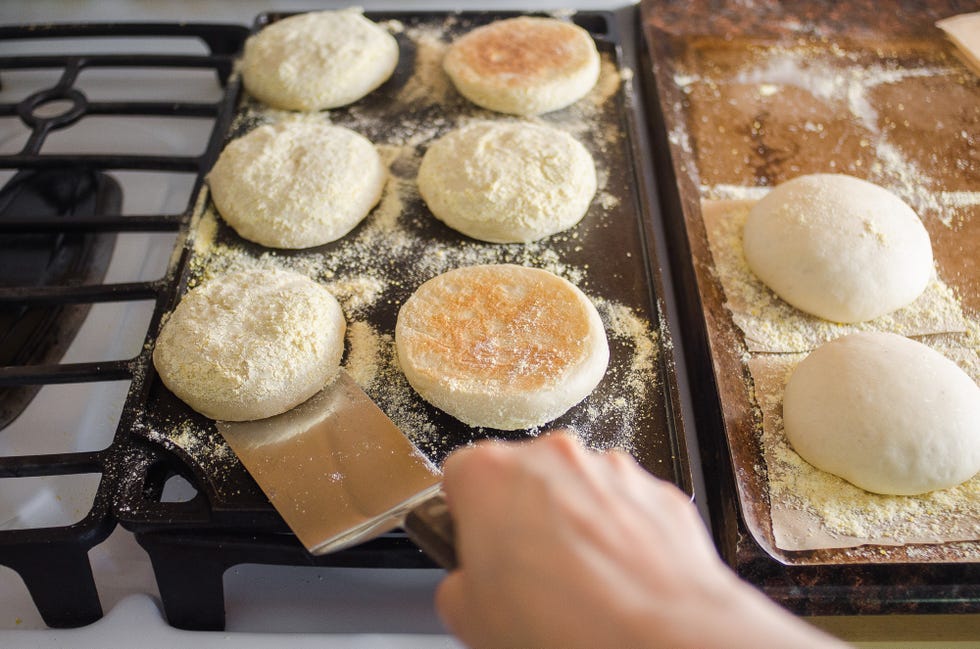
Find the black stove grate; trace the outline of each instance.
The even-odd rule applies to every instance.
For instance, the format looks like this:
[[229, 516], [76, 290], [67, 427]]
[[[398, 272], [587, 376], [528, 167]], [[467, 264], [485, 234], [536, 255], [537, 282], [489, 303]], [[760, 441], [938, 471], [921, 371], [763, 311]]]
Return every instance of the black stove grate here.
[[[113, 232], [32, 232], [27, 228], [21, 228], [21, 233], [8, 233], [0, 239], [0, 285], [26, 297], [20, 303], [0, 307], [0, 367], [52, 364], [58, 361], [66, 351], [89, 311], [88, 304], [39, 304], [38, 298], [52, 287], [97, 284], [103, 282], [117, 237]], [[116, 213], [121, 209], [121, 187], [112, 177], [96, 170], [51, 168], [19, 171], [0, 191], [0, 223], [9, 215], [18, 218], [21, 214], [56, 215], [62, 223]], [[39, 384], [0, 388], [0, 430], [5, 428], [21, 414], [41, 388]]]
[[[19, 257], [7, 256], [0, 285], [0, 333], [11, 344], [0, 368], [0, 394], [5, 395], [2, 426], [16, 417], [37, 390], [43, 385], [119, 380], [131, 380], [131, 390], [137, 390], [150, 358], [145, 348], [134, 358], [101, 362], [58, 362], [80, 321], [91, 304], [152, 299], [157, 305], [148, 331], [156, 331], [162, 306], [171, 303], [175, 292], [174, 263], [163, 280], [104, 285], [105, 268], [118, 232], [179, 231], [186, 226], [203, 172], [211, 166], [227, 129], [237, 91], [232, 74], [235, 57], [249, 31], [237, 25], [119, 24], [0, 26], [0, 44], [39, 39], [92, 39], [117, 43], [146, 38], [203, 41], [206, 55], [125, 53], [0, 56], [0, 83], [13, 71], [48, 69], [60, 71], [56, 82], [16, 102], [0, 103], [0, 118], [18, 118], [30, 132], [22, 149], [0, 156], [0, 169], [16, 172], [0, 193], [0, 247], [17, 251]], [[103, 615], [87, 553], [114, 530], [113, 497], [125, 435], [121, 426], [103, 450], [0, 457], [0, 478], [100, 474], [99, 485], [90, 509], [77, 524], [33, 529], [0, 529], [0, 562], [20, 574], [46, 624], [55, 628], [88, 624]], [[77, 155], [44, 152], [49, 136], [90, 116], [163, 116], [214, 120], [205, 152], [191, 156], [156, 156], [139, 152]], [[144, 69], [194, 68], [213, 71], [223, 91], [215, 102], [148, 101], [90, 101], [76, 83], [83, 70], [129, 68], [137, 78]], [[124, 215], [112, 172], [132, 170], [180, 171], [196, 174], [195, 188], [185, 209], [178, 214]], [[23, 274], [25, 259], [36, 266], [35, 272]], [[52, 431], [37, 430], [39, 437]]]

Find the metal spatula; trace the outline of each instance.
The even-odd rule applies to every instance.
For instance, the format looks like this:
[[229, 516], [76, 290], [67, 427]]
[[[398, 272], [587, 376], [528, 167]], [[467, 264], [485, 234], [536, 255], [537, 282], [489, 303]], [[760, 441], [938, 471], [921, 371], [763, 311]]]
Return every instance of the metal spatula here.
[[307, 402], [281, 415], [262, 420], [243, 422], [217, 422], [218, 430], [305, 548], [313, 554], [323, 554], [356, 544], [402, 526], [411, 539], [436, 562], [449, 570], [456, 566], [452, 522], [440, 492], [441, 471], [425, 457], [343, 369], [335, 380]]

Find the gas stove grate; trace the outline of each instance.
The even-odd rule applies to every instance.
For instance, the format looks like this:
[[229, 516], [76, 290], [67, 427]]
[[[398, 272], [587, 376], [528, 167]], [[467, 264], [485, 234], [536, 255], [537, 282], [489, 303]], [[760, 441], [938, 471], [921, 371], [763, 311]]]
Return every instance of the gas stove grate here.
[[[19, 119], [29, 132], [21, 149], [0, 155], [0, 169], [16, 172], [0, 195], [0, 240], [22, 248], [50, 239], [63, 250], [100, 248], [97, 258], [111, 254], [117, 234], [131, 232], [177, 232], [186, 227], [203, 173], [211, 166], [228, 126], [237, 92], [231, 70], [249, 30], [237, 25], [121, 23], [0, 27], [0, 45], [47, 39], [58, 44], [88, 39], [114, 43], [114, 54], [0, 55], [0, 78], [23, 70], [49, 70], [59, 73], [55, 82], [21, 99], [0, 104], [0, 118]], [[103, 450], [0, 456], [0, 478], [26, 478], [98, 473], [99, 483], [90, 510], [75, 524], [24, 529], [0, 529], [0, 562], [20, 574], [46, 624], [55, 628], [88, 624], [103, 615], [87, 554], [114, 530], [113, 496], [125, 434], [122, 425], [113, 433], [112, 442]], [[86, 259], [72, 259], [62, 275], [26, 281], [12, 273], [0, 286], [0, 315], [11, 318], [10, 330], [48, 326], [55, 342], [36, 354], [23, 354], [23, 348], [1, 357], [0, 394], [14, 394], [11, 420], [42, 385], [128, 380], [135, 391], [151, 359], [145, 346], [133, 358], [95, 362], [59, 362], [88, 306], [120, 301], [151, 300], [157, 305], [147, 331], [156, 331], [163, 306], [173, 301], [178, 263], [173, 262], [162, 280], [104, 284], [105, 263], [99, 262], [95, 271], [78, 268]], [[203, 153], [188, 156], [152, 155], [141, 152], [72, 154], [45, 152], [45, 143], [59, 130], [83, 127], [82, 119], [94, 116], [205, 118], [214, 121]], [[91, 101], [77, 81], [85, 70], [126, 68], [138, 80], [141, 70], [188, 68], [212, 71], [222, 89], [218, 101]], [[110, 173], [136, 170], [176, 171], [196, 174], [190, 203], [178, 214], [124, 215]], [[133, 39], [192, 40], [205, 44], [207, 54], [153, 54], [124, 52]], [[64, 186], [76, 187], [93, 182], [104, 190], [86, 193], [95, 206], [79, 208], [51, 200]], [[60, 314], [75, 313], [74, 325], [19, 323], [24, 314]]]

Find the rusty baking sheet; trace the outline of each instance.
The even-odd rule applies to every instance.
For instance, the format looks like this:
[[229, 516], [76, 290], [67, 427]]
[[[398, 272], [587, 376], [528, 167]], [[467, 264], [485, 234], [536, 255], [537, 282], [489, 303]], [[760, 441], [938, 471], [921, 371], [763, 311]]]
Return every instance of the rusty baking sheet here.
[[[272, 250], [242, 239], [218, 217], [205, 190], [194, 213], [174, 276], [181, 290], [226, 271], [244, 268], [285, 268], [304, 273], [327, 286], [339, 298], [349, 323], [344, 366], [417, 446], [437, 463], [455, 448], [481, 438], [527, 439], [542, 430], [507, 432], [467, 427], [424, 402], [409, 386], [396, 362], [393, 344], [394, 323], [400, 305], [424, 281], [453, 267], [486, 263], [514, 263], [548, 269], [578, 285], [596, 304], [607, 330], [611, 354], [608, 372], [594, 393], [552, 425], [575, 427], [589, 446], [601, 449], [616, 447], [629, 451], [648, 471], [691, 492], [691, 479], [679, 410], [672, 342], [664, 319], [659, 266], [654, 254], [649, 181], [637, 173], [638, 140], [631, 70], [623, 68], [611, 13], [583, 12], [560, 15], [591, 31], [603, 59], [599, 83], [585, 98], [568, 108], [533, 119], [573, 134], [590, 150], [597, 164], [600, 188], [584, 220], [568, 231], [531, 244], [487, 244], [460, 235], [432, 217], [419, 196], [414, 183], [421, 156], [432, 141], [459, 125], [474, 119], [511, 120], [516, 118], [479, 109], [459, 96], [441, 68], [441, 57], [451, 39], [481, 24], [517, 14], [493, 12], [367, 13], [368, 17], [388, 25], [400, 44], [400, 61], [392, 78], [377, 90], [349, 107], [307, 115], [271, 109], [243, 94], [228, 136], [229, 141], [260, 125], [284, 119], [326, 120], [358, 131], [377, 145], [392, 174], [381, 202], [355, 230], [337, 242], [306, 250]], [[133, 404], [133, 431], [148, 459], [134, 472], [118, 510], [123, 523], [134, 529], [223, 526], [274, 527], [278, 518], [207, 419], [182, 404], [153, 377], [144, 402]], [[180, 461], [171, 465], [206, 497], [186, 504], [157, 502], [144, 485], [163, 455]], [[270, 14], [259, 17], [256, 29], [285, 15]]]
[[759, 394], [751, 369], [766, 361], [765, 352], [748, 348], [745, 334], [728, 307], [724, 283], [712, 246], [726, 245], [711, 236], [701, 201], [760, 198], [773, 185], [805, 173], [834, 172], [858, 176], [892, 189], [916, 209], [931, 235], [940, 280], [956, 304], [955, 344], [976, 359], [980, 295], [980, 80], [968, 69], [934, 22], [941, 18], [979, 9], [974, 2], [897, 2], [886, 11], [874, 2], [839, 3], [822, 1], [769, 3], [647, 1], [640, 6], [648, 60], [655, 82], [651, 128], [660, 129], [662, 190], [676, 213], [667, 215], [678, 271], [684, 278], [685, 312], [703, 334], [704, 381], [713, 383], [715, 404], [702, 401], [704, 409], [716, 408], [718, 430], [700, 433], [707, 460], [730, 474], [728, 484], [715, 488], [714, 520], [725, 559], [765, 581], [789, 573], [763, 569], [767, 558], [785, 566], [826, 566], [826, 571], [805, 573], [813, 583], [853, 583], [857, 573], [834, 571], [839, 566], [951, 563], [968, 582], [980, 556], [980, 543], [973, 541], [862, 545], [785, 550], [778, 545], [773, 532], [770, 476], [763, 447], [763, 415], [773, 394]]

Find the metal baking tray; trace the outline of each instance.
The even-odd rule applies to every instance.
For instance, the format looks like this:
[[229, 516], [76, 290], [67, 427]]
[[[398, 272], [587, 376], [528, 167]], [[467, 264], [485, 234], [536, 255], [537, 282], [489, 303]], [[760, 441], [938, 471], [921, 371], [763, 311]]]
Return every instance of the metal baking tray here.
[[[905, 2], [884, 12], [872, 2], [840, 4], [815, 0], [796, 0], [760, 9], [738, 3], [646, 1], [641, 4], [645, 73], [651, 83], [648, 103], [673, 269], [680, 279], [687, 360], [694, 379], [699, 436], [716, 541], [725, 559], [743, 576], [794, 611], [812, 614], [891, 612], [955, 612], [980, 610], [980, 545], [974, 541], [929, 545], [877, 545], [797, 551], [781, 550], [774, 541], [764, 452], [760, 446], [761, 412], [748, 366], [745, 339], [727, 308], [702, 214], [701, 201], [735, 189], [760, 190], [806, 172], [840, 172], [906, 188], [913, 184], [922, 189], [917, 207], [931, 233], [940, 277], [958, 293], [965, 313], [975, 320], [980, 312], [980, 276], [975, 261], [980, 239], [980, 206], [970, 200], [980, 188], [980, 164], [975, 156], [980, 86], [933, 23], [941, 18], [977, 8], [973, 2]], [[866, 106], [829, 101], [827, 84], [863, 73], [873, 66], [886, 72], [907, 71], [857, 94], [870, 103], [859, 117], [876, 116], [888, 137], [888, 150], [855, 117]], [[905, 166], [890, 165], [886, 155], [899, 156]], [[769, 98], [785, 87], [779, 103]]]
[[[529, 245], [488, 244], [468, 239], [432, 218], [413, 186], [419, 159], [429, 143], [466, 119], [514, 119], [479, 109], [458, 96], [442, 72], [438, 56], [452, 38], [476, 26], [517, 13], [367, 13], [368, 18], [391, 25], [400, 46], [400, 62], [392, 78], [373, 93], [349, 107], [303, 116], [353, 128], [374, 142], [390, 162], [392, 178], [379, 207], [345, 239], [313, 249], [293, 251], [267, 249], [242, 239], [217, 216], [203, 188], [169, 276], [176, 288], [173, 301], [161, 308], [171, 310], [185, 289], [214, 274], [245, 265], [274, 266], [301, 270], [335, 290], [360, 341], [349, 335], [346, 363], [359, 354], [376, 354], [366, 390], [419, 447], [437, 463], [455, 448], [485, 437], [526, 439], [542, 431], [507, 432], [467, 427], [424, 402], [407, 385], [390, 350], [397, 309], [420, 283], [452, 266], [504, 262], [547, 268], [570, 279], [596, 302], [609, 334], [611, 361], [606, 377], [592, 395], [552, 425], [574, 427], [592, 448], [625, 448], [650, 472], [691, 492], [691, 476], [679, 408], [672, 342], [664, 318], [660, 272], [653, 245], [651, 180], [638, 174], [637, 110], [630, 71], [624, 69], [611, 14], [582, 12], [562, 16], [592, 32], [603, 59], [602, 77], [594, 92], [574, 106], [538, 118], [578, 137], [594, 155], [600, 178], [600, 191], [583, 221], [569, 231]], [[141, 534], [183, 531], [197, 539], [226, 529], [249, 535], [285, 532], [284, 524], [215, 430], [214, 422], [192, 411], [164, 388], [148, 364], [142, 391], [133, 393], [123, 414], [131, 442], [124, 455], [115, 511], [122, 525]], [[292, 116], [261, 105], [242, 92], [226, 141], [241, 135], [260, 124]], [[196, 495], [176, 502], [163, 496], [167, 482], [177, 475], [190, 484]], [[254, 29], [282, 18], [285, 13], [260, 15]]]

